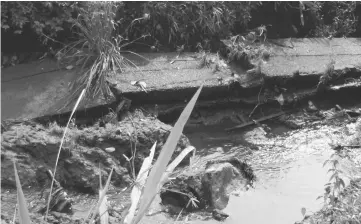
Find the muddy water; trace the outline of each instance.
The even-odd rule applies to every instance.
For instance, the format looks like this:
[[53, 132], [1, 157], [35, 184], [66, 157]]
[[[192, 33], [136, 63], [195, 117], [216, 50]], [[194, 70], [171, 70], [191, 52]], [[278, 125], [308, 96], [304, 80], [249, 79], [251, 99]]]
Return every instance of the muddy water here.
[[[332, 153], [330, 143], [340, 141], [344, 127], [334, 126], [318, 126], [297, 131], [291, 131], [284, 127], [270, 123], [268, 125], [270, 134], [265, 134], [265, 132], [258, 127], [253, 127], [243, 131], [231, 134], [224, 134], [223, 129], [211, 129], [207, 126], [207, 131], [195, 130], [187, 134], [193, 144], [197, 145], [199, 149], [203, 148], [203, 153], [211, 147], [222, 147], [226, 151], [235, 146], [243, 143], [258, 145], [258, 150], [253, 152], [248, 158], [244, 158], [251, 164], [255, 171], [258, 178], [255, 188], [245, 192], [237, 192], [230, 197], [229, 205], [223, 211], [231, 216], [224, 222], [230, 224], [243, 223], [262, 224], [266, 223], [289, 224], [302, 219], [301, 209], [306, 207], [307, 215], [320, 209], [324, 201], [315, 199], [324, 193], [324, 185], [328, 180], [327, 167], [323, 167], [323, 163]], [[213, 220], [211, 221], [197, 221], [194, 223], [218, 223]]]

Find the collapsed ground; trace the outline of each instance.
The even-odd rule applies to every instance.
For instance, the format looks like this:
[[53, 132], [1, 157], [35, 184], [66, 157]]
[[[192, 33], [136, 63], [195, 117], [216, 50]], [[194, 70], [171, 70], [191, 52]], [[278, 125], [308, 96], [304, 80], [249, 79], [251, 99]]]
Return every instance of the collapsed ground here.
[[[133, 149], [137, 149], [136, 157], [134, 164], [136, 173], [143, 159], [147, 154], [154, 141], [159, 142], [157, 152], [164, 143], [171, 127], [155, 118], [153, 114], [149, 114], [137, 108], [120, 122], [106, 123], [98, 122], [94, 125], [80, 129], [73, 125], [61, 155], [56, 177], [62, 187], [73, 196], [72, 192], [79, 192], [91, 194], [97, 192], [100, 168], [104, 182], [112, 167], [116, 168], [112, 180], [114, 192], [122, 192], [118, 189], [131, 186], [133, 173], [132, 166], [126, 159], [132, 157]], [[49, 178], [46, 174], [47, 169], [52, 170], [63, 129], [54, 123], [44, 125], [34, 122], [14, 124], [7, 127], [2, 134], [2, 181], [3, 193], [14, 188], [14, 179], [12, 165], [13, 158], [17, 161], [20, 178], [24, 187], [29, 185], [39, 196], [39, 192], [48, 189], [40, 186], [48, 186]], [[229, 158], [235, 156], [231, 151], [227, 153], [218, 150], [208, 158], [201, 157], [196, 167], [202, 164], [210, 172], [207, 177], [190, 171], [194, 168], [187, 166], [187, 162], [183, 165], [187, 169], [181, 169], [179, 182], [172, 183], [167, 187], [176, 191], [190, 194], [199, 201], [199, 208], [216, 208], [223, 209], [227, 204], [227, 197], [235, 188], [246, 190], [255, 179], [252, 169], [252, 164], [247, 164], [242, 162], [242, 157], [246, 154], [252, 155], [252, 150], [257, 150], [257, 145], [244, 143], [242, 148], [237, 147], [233, 150], [240, 159], [233, 161]], [[291, 113], [275, 117], [273, 120], [293, 129], [304, 128], [315, 123], [322, 122], [326, 123], [341, 119], [341, 123], [354, 123], [360, 114], [359, 108], [346, 109], [339, 107], [334, 101], [328, 102], [325, 107], [329, 110], [321, 110], [314, 105], [320, 105], [323, 99], [314, 98], [312, 105], [308, 102], [303, 106], [295, 108]], [[249, 115], [253, 111], [251, 106], [246, 110], [240, 111], [230, 109], [226, 110], [222, 109], [196, 109], [188, 124], [188, 128], [202, 125], [206, 126], [230, 122], [234, 124], [240, 123], [240, 117]], [[176, 216], [180, 211], [182, 207], [189, 205], [189, 196], [183, 196], [173, 191], [166, 191], [161, 195], [161, 199], [166, 206], [165, 211]], [[208, 179], [208, 186], [218, 188], [215, 183], [220, 182], [226, 186], [225, 195], [206, 195], [202, 183]], [[115, 199], [112, 203], [117, 205], [111, 213], [114, 222], [121, 219], [126, 204], [119, 205]], [[255, 113], [255, 117], [264, 117], [263, 113], [272, 115], [280, 111], [279, 107], [268, 106], [262, 106], [261, 112]], [[42, 214], [37, 213], [44, 205], [44, 198], [32, 205], [33, 218], [37, 220]], [[77, 221], [66, 215], [60, 215], [55, 211], [53, 221], [60, 220], [71, 223]], [[190, 145], [189, 139], [183, 135], [178, 145], [178, 152]], [[360, 136], [355, 132], [353, 142], [348, 144], [360, 145]], [[221, 180], [213, 177], [211, 169], [223, 173]], [[207, 217], [207, 212], [198, 214], [195, 218]], [[1, 217], [7, 220], [12, 216], [11, 212], [5, 215]], [[268, 132], [267, 126], [257, 124], [262, 129]], [[237, 176], [242, 178], [235, 182], [230, 180]], [[115, 148], [114, 152], [106, 152], [111, 147]], [[361, 123], [358, 119], [356, 132]], [[216, 213], [213, 218], [223, 217]], [[225, 156], [224, 160], [217, 158], [221, 155]], [[192, 206], [188, 207], [187, 211], [192, 211]], [[357, 96], [354, 102], [359, 102]], [[215, 163], [215, 167], [208, 167]], [[302, 116], [296, 116], [299, 112]], [[347, 105], [344, 101], [342, 105]], [[233, 173], [230, 177], [229, 172]]]
[[[242, 82], [243, 75], [232, 74], [217, 80], [222, 83], [218, 86], [208, 86], [203, 90], [209, 94], [207, 99], [201, 99], [197, 104], [187, 125], [188, 129], [202, 126], [207, 127], [223, 125], [224, 132], [242, 130], [249, 127], [259, 127], [265, 134], [271, 130], [263, 123], [270, 120], [278, 122], [290, 129], [301, 129], [318, 122], [322, 124], [341, 118], [341, 122], [354, 123], [359, 115], [360, 79], [361, 75], [359, 67], [336, 69], [331, 61], [326, 65], [323, 73], [314, 75], [302, 74], [295, 68], [293, 75], [288, 77], [276, 76], [265, 76], [257, 63], [247, 69], [247, 76], [253, 78], [254, 83]], [[114, 92], [120, 92], [115, 103], [99, 109], [95, 108], [92, 112], [80, 112], [72, 122], [68, 137], [61, 154], [56, 178], [59, 182], [60, 189], [70, 192], [70, 197], [63, 197], [60, 201], [70, 205], [75, 192], [81, 192], [80, 199], [86, 194], [96, 194], [99, 187], [99, 173], [104, 181], [113, 166], [112, 188], [123, 197], [122, 201], [129, 201], [128, 194], [121, 191], [128, 192], [143, 160], [148, 154], [153, 142], [158, 141], [157, 152], [161, 149], [173, 124], [185, 106], [184, 99], [185, 92], [191, 93], [194, 89], [171, 90], [178, 100], [183, 99], [181, 103], [164, 103], [157, 106], [151, 103], [147, 105], [140, 104], [152, 98], [159, 100], [163, 97], [152, 97], [155, 91], [148, 94], [142, 100], [133, 98], [131, 94], [123, 95], [116, 83]], [[254, 164], [243, 161], [246, 154], [252, 156], [259, 146], [246, 141], [237, 143], [243, 147], [217, 149], [209, 155], [205, 154], [198, 157], [187, 158], [179, 171], [175, 172], [177, 179], [167, 184], [159, 199], [165, 206], [159, 210], [177, 216], [185, 206], [185, 212], [202, 211], [196, 218], [203, 218], [211, 215], [219, 221], [228, 216], [219, 211], [227, 206], [229, 195], [235, 189], [247, 190], [257, 178], [252, 169]], [[29, 186], [36, 195], [45, 190], [37, 200], [33, 200], [32, 209], [34, 219], [39, 219], [44, 206], [44, 198], [49, 180], [48, 170], [52, 170], [63, 131], [62, 126], [70, 114], [63, 114], [26, 121], [2, 121], [2, 185], [5, 191], [14, 189], [13, 160], [17, 161], [20, 178], [24, 187]], [[76, 218], [63, 214], [70, 206], [58, 206], [55, 202], [52, 222], [76, 222]], [[121, 220], [128, 205], [113, 200], [114, 208], [111, 213], [113, 223]], [[193, 143], [185, 136], [181, 136], [175, 155]], [[206, 55], [201, 58], [202, 66], [212, 66], [216, 69], [218, 64], [213, 61], [209, 62]], [[3, 218], [9, 220], [12, 215], [12, 208], [7, 210], [9, 215]], [[224, 93], [215, 100], [209, 98], [220, 93]], [[103, 111], [116, 111], [108, 114], [103, 117]], [[138, 104], [128, 104], [132, 99]], [[326, 104], [325, 109], [317, 107]], [[223, 189], [221, 193], [217, 192], [219, 188]]]

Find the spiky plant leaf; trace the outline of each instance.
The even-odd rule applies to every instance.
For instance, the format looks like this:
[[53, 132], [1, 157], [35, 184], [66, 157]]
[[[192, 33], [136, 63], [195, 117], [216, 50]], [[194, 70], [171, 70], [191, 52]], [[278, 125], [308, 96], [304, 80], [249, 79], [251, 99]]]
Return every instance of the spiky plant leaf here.
[[16, 183], [17, 191], [17, 199], [19, 219], [20, 224], [30, 224], [31, 222], [27, 206], [26, 200], [23, 193], [19, 177], [17, 171], [15, 161], [13, 162], [14, 166], [14, 170]]
[[195, 147], [191, 146], [189, 146], [183, 150], [173, 161], [167, 168], [164, 174], [163, 175], [161, 182], [161, 185], [167, 181], [169, 176], [180, 163], [190, 152], [195, 150]]
[[[105, 186], [103, 190], [100, 191], [99, 198], [98, 202], [95, 208], [97, 212], [98, 211], [100, 210], [98, 210], [101, 204], [102, 204], [108, 190], [110, 183], [111, 178], [113, 171], [114, 168], [113, 167], [110, 173]], [[95, 214], [91, 211], [93, 210], [92, 208], [89, 212], [90, 214], [90, 218], [88, 223], [93, 223], [93, 221]]]
[[156, 146], [156, 142], [155, 142], [150, 151], [150, 153], [148, 157], [144, 159], [143, 163], [137, 177], [136, 183], [132, 190], [131, 195], [131, 207], [130, 207], [127, 215], [124, 220], [124, 223], [127, 224], [131, 222], [133, 220], [137, 206], [141, 196], [142, 188], [143, 187], [148, 176], [149, 170], [151, 168], [151, 164], [153, 160], [154, 155]]
[[144, 188], [143, 187], [142, 196], [139, 204], [140, 206], [138, 212], [134, 219], [133, 218], [132, 223], [138, 223], [145, 214], [152, 202], [157, 193], [161, 179], [175, 149], [181, 135], [184, 127], [194, 107], [200, 93], [202, 89], [203, 84], [197, 91], [193, 97], [189, 102], [186, 107], [183, 111], [175, 125], [172, 129], [170, 134], [154, 166], [151, 170], [148, 178]]
[[[107, 198], [106, 195], [101, 203], [100, 202], [99, 210], [100, 224], [109, 224], [109, 216], [107, 204], [108, 204]], [[103, 193], [102, 191], [106, 190], [104, 189], [100, 189], [99, 192], [99, 198]]]

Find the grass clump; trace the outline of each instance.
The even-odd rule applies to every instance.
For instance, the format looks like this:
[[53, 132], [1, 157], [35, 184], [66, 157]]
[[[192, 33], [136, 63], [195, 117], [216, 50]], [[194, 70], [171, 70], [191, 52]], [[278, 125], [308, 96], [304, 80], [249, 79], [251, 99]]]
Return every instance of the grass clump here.
[[253, 41], [249, 41], [242, 36], [236, 35], [222, 41], [225, 47], [222, 55], [227, 58], [228, 62], [236, 62], [240, 64], [242, 68], [247, 69], [247, 70], [256, 67], [257, 62], [263, 60], [268, 60], [271, 54], [271, 50], [262, 43], [257, 43]]
[[133, 67], [137, 67], [133, 62], [124, 56], [125, 53], [131, 53], [143, 58], [142, 56], [130, 51], [124, 51], [123, 48], [139, 39], [146, 37], [148, 35], [142, 35], [141, 37], [130, 42], [121, 35], [115, 35], [115, 31], [122, 21], [115, 21], [115, 17], [119, 6], [116, 2], [87, 2], [84, 7], [79, 9], [77, 18], [71, 20], [74, 28], [78, 37], [77, 40], [63, 48], [58, 54], [61, 59], [61, 62], [66, 64], [69, 70], [76, 66], [77, 72], [80, 76], [72, 85], [73, 91], [67, 106], [78, 96], [81, 90], [85, 88], [87, 93], [87, 97], [93, 99], [97, 96], [103, 96], [108, 100], [112, 97], [107, 81], [115, 72], [124, 72], [126, 68]]

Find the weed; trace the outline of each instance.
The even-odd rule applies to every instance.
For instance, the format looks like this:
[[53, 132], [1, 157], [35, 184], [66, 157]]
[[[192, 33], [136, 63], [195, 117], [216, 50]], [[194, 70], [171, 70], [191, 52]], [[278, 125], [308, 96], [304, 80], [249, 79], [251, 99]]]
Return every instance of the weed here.
[[90, 210], [89, 213], [88, 217], [90, 217], [88, 223], [93, 223], [93, 219], [94, 219], [96, 213], [98, 213], [101, 220], [103, 219], [101, 218], [103, 214], [107, 209], [105, 208], [104, 199], [106, 202], [106, 194], [108, 190], [113, 171], [113, 167], [112, 169], [107, 180], [106, 184], [104, 188], [99, 190], [99, 199], [97, 204], [94, 209], [98, 212], [93, 213], [93, 209]]
[[335, 62], [334, 59], [331, 59], [329, 63], [327, 64], [325, 69], [323, 73], [320, 77], [319, 82], [317, 86], [317, 91], [323, 91], [326, 87], [326, 86], [330, 84], [331, 81], [335, 78], [334, 69]]
[[49, 125], [49, 133], [56, 136], [61, 136], [64, 132], [64, 130], [55, 122], [51, 123]]
[[338, 202], [338, 197], [342, 191], [345, 187], [345, 183], [342, 177], [343, 172], [340, 168], [340, 159], [344, 158], [348, 156], [342, 148], [341, 147], [339, 148], [335, 148], [336, 152], [332, 155], [330, 159], [325, 161], [324, 166], [328, 165], [326, 164], [331, 164], [332, 167], [327, 171], [332, 174], [329, 181], [326, 185], [324, 197], [325, 202], [333, 207], [336, 206], [337, 200]]
[[107, 79], [114, 73], [119, 72], [124, 72], [124, 69], [131, 67], [137, 67], [132, 61], [123, 56], [126, 53], [134, 54], [144, 59], [145, 58], [133, 52], [123, 50], [126, 46], [133, 43], [139, 39], [149, 36], [145, 34], [129, 43], [122, 35], [114, 36], [114, 32], [119, 24], [114, 19], [119, 5], [114, 2], [88, 2], [84, 8], [79, 9], [79, 14], [77, 19], [71, 19], [78, 32], [79, 39], [63, 48], [59, 53], [62, 63], [70, 64], [77, 67], [80, 77], [72, 85], [73, 92], [65, 107], [72, 103], [75, 98], [83, 88], [87, 89], [86, 94], [92, 99], [100, 94], [109, 100], [111, 97], [111, 92], [107, 83]]
[[345, 186], [344, 178], [346, 174], [343, 171], [340, 167], [342, 160], [345, 159], [352, 161], [352, 159], [350, 156], [350, 151], [345, 147], [338, 145], [332, 146], [335, 151], [328, 160], [325, 161], [324, 166], [328, 164], [332, 166], [328, 171], [331, 175], [329, 182], [325, 186], [325, 190], [324, 195], [317, 197], [324, 199], [324, 208], [319, 212], [309, 219], [311, 219], [311, 223], [317, 223], [322, 220], [331, 223], [360, 223], [361, 213], [361, 203], [360, 199], [361, 191], [361, 186], [360, 181], [356, 181], [352, 179], [348, 187]]
[[200, 60], [198, 65], [198, 69], [201, 69], [205, 67], [209, 68], [210, 64], [210, 60], [209, 59], [210, 53], [203, 51], [202, 50]]
[[248, 70], [257, 67], [259, 61], [265, 60], [269, 59], [271, 54], [271, 50], [264, 45], [248, 41], [241, 35], [236, 35], [222, 41], [226, 48], [223, 52], [223, 56], [227, 58], [228, 62], [235, 61], [239, 63], [241, 67]]
[[318, 2], [319, 9], [315, 11], [316, 19], [316, 23], [318, 23], [313, 32], [314, 35], [320, 37], [342, 37], [349, 36], [356, 33], [359, 28], [357, 25], [358, 22], [357, 9], [359, 2], [356, 1], [352, 2]]
[[[138, 211], [134, 218], [130, 218], [126, 217], [127, 223], [138, 223], [143, 217], [153, 201], [154, 198], [161, 188], [163, 183], [168, 179], [170, 173], [181, 159], [176, 158], [167, 168], [167, 166], [175, 149], [184, 127], [194, 107], [198, 97], [201, 91], [203, 86], [201, 86], [190, 101], [180, 116], [180, 117], [173, 128], [158, 158], [153, 167], [150, 171], [149, 175], [146, 180], [144, 187], [141, 194], [136, 198], [132, 200], [132, 204], [136, 204], [132, 209], [139, 207]], [[131, 213], [134, 214], [134, 210], [130, 210]], [[136, 199], [139, 197], [141, 199]]]
[[66, 134], [68, 129], [68, 127], [77, 108], [85, 93], [85, 89], [83, 89], [74, 107], [70, 116], [67, 124], [64, 131], [59, 148], [58, 152], [54, 169], [53, 176], [50, 188], [50, 190], [47, 203], [47, 207], [46, 211], [45, 220], [47, 220], [51, 199], [53, 187], [55, 179], [56, 171], [60, 155], [63, 144], [65, 141]]

